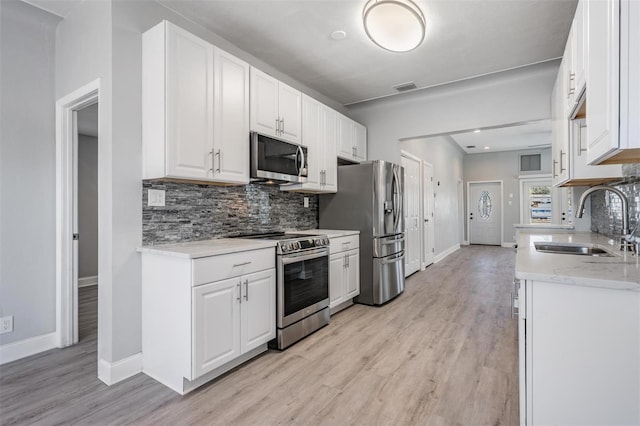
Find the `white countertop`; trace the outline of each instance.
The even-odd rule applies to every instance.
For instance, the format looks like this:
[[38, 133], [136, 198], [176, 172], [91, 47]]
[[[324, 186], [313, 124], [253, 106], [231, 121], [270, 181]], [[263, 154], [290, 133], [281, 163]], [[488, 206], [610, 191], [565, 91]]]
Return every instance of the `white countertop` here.
[[269, 240], [246, 239], [238, 238], [222, 238], [215, 239], [182, 243], [166, 244], [151, 246], [144, 246], [137, 249], [137, 252], [186, 258], [198, 258], [232, 253], [266, 248], [275, 247], [276, 242]]
[[547, 224], [514, 224], [514, 228], [520, 229], [533, 230], [573, 230], [575, 229], [574, 225], [569, 225]]
[[311, 235], [318, 235], [320, 234], [327, 235], [328, 238], [335, 238], [352, 235], [357, 235], [361, 232], [357, 230], [341, 230], [319, 229], [309, 229], [311, 230], [297, 231], [292, 231], [287, 233], [297, 233]]
[[[640, 291], [640, 258], [629, 253], [624, 253], [619, 250], [618, 242], [596, 233], [555, 233], [551, 231], [547, 233], [529, 233], [522, 229], [518, 243], [516, 262], [516, 278], [572, 285], [624, 290]], [[590, 244], [601, 247], [615, 255], [611, 257], [583, 256], [579, 255], [547, 253], [535, 251], [534, 242], [575, 243]]]

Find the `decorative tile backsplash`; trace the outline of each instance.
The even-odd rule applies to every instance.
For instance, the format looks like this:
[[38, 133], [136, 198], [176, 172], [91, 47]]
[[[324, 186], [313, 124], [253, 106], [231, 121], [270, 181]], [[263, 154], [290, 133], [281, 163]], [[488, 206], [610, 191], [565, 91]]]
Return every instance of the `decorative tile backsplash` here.
[[[253, 184], [242, 186], [216, 186], [181, 183], [145, 181], [143, 185], [143, 245], [149, 245], [202, 240], [258, 233], [309, 229], [318, 228], [318, 196], [281, 191], [277, 185]], [[147, 207], [148, 189], [165, 190], [165, 207]], [[304, 208], [304, 197], [309, 197], [309, 208]]]
[[[616, 237], [621, 234], [622, 226], [622, 210], [619, 198], [609, 192], [600, 191], [591, 195], [591, 230], [609, 236]], [[640, 217], [640, 163], [623, 165], [623, 180], [613, 186], [622, 191], [627, 197], [629, 204], [629, 224], [630, 230], [632, 230]]]

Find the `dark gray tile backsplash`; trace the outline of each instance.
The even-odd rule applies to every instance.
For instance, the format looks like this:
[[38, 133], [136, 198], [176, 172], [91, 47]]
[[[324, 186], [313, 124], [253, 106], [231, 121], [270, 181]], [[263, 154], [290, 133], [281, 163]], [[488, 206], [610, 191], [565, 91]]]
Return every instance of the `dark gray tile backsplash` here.
[[[145, 181], [143, 185], [143, 245], [194, 241], [266, 232], [311, 229], [318, 227], [318, 196], [281, 191], [278, 186], [259, 184], [227, 187], [181, 183]], [[148, 189], [161, 189], [166, 191], [164, 207], [147, 207]], [[309, 198], [309, 207], [305, 208], [302, 201], [305, 196]]]
[[[600, 191], [591, 195], [591, 230], [609, 236], [620, 236], [622, 227], [622, 208], [618, 197], [608, 192]], [[640, 163], [623, 165], [623, 169], [624, 179], [613, 186], [622, 191], [627, 197], [629, 204], [629, 213], [630, 229], [633, 229], [640, 216]]]

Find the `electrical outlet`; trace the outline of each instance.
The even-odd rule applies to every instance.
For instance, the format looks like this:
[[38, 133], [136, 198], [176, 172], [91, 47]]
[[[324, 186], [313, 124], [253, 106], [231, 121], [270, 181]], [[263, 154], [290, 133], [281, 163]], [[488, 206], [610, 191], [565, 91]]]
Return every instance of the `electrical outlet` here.
[[165, 190], [159, 190], [149, 189], [148, 192], [148, 207], [155, 206], [161, 207], [165, 206]]
[[13, 332], [13, 316], [8, 316], [0, 318], [0, 334], [10, 333]]
[[303, 204], [305, 208], [308, 208], [309, 206], [309, 197], [304, 197], [303, 200]]

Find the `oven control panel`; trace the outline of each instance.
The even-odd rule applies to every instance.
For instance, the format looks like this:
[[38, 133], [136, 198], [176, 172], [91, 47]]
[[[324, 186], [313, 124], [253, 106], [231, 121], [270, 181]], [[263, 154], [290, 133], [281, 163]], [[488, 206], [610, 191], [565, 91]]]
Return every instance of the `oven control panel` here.
[[283, 254], [286, 253], [292, 253], [306, 250], [314, 248], [319, 248], [328, 247], [329, 243], [328, 237], [323, 235], [318, 236], [295, 237], [295, 239], [283, 240], [278, 242], [278, 252]]

